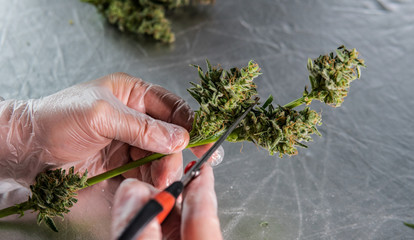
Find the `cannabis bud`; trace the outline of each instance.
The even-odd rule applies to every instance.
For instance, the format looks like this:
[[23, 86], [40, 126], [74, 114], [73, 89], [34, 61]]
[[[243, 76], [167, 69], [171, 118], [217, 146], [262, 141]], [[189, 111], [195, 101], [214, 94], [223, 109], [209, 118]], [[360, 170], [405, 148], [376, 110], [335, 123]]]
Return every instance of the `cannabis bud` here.
[[35, 184], [30, 186], [32, 194], [28, 201], [21, 204], [16, 205], [20, 210], [20, 215], [23, 215], [25, 210], [32, 209], [39, 212], [37, 218], [37, 223], [40, 224], [44, 221], [53, 231], [58, 232], [57, 228], [52, 219], [52, 217], [58, 216], [64, 218], [63, 214], [70, 212], [69, 208], [73, 206], [73, 204], [77, 202], [76, 195], [76, 191], [81, 189], [87, 186], [86, 182], [87, 180], [87, 170], [81, 177], [78, 173], [74, 174], [74, 167], [71, 167], [66, 175], [66, 170], [59, 169], [51, 170], [38, 174], [35, 180]]
[[174, 33], [171, 30], [171, 24], [165, 15], [166, 10], [189, 5], [193, 2], [201, 4], [212, 3], [214, 0], [200, 0], [196, 1], [184, 0], [80, 0], [95, 5], [100, 12], [108, 19], [109, 23], [117, 26], [120, 31], [124, 31], [139, 35], [146, 35], [165, 43], [170, 43], [175, 41]]
[[233, 68], [229, 71], [225, 71], [221, 68], [212, 67], [207, 59], [207, 72], [204, 74], [201, 68], [197, 66], [201, 84], [190, 83], [194, 86], [187, 90], [196, 100], [200, 105], [200, 109], [196, 111], [192, 130], [190, 134], [190, 144], [199, 141], [216, 137], [224, 133], [226, 130], [240, 114], [254, 102], [253, 97], [257, 95], [256, 85], [252, 80], [261, 74], [259, 66], [255, 62], [250, 61], [247, 67], [241, 69]]
[[354, 49], [350, 51], [343, 46], [340, 46], [336, 51], [336, 56], [332, 53], [323, 56], [323, 54], [314, 60], [308, 59], [307, 68], [310, 74], [309, 77], [311, 84], [312, 90], [309, 94], [305, 88], [304, 99], [309, 105], [312, 99], [317, 99], [335, 107], [340, 106], [347, 95], [350, 83], [361, 76], [360, 71], [360, 66], [365, 67], [364, 60], [358, 58], [358, 52]]
[[241, 122], [240, 126], [233, 131], [227, 139], [229, 142], [251, 141], [265, 149], [268, 150], [270, 155], [278, 152], [280, 158], [284, 155], [294, 155], [298, 152], [296, 147], [308, 147], [301, 142], [313, 141], [310, 135], [315, 134], [320, 135], [317, 129], [317, 126], [322, 124], [320, 115], [307, 107], [300, 111], [286, 108], [279, 106], [275, 108], [271, 103], [272, 98], [271, 96], [262, 107], [257, 107]]

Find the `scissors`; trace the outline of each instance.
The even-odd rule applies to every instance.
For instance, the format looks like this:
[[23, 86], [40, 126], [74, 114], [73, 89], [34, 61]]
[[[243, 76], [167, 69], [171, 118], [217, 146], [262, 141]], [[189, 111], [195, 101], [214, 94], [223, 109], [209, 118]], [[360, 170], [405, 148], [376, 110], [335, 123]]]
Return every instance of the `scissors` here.
[[233, 124], [228, 129], [215, 143], [199, 160], [190, 162], [185, 169], [185, 174], [182, 179], [173, 183], [155, 196], [155, 197], [145, 204], [143, 208], [139, 211], [129, 223], [117, 240], [129, 240], [134, 239], [134, 236], [138, 236], [149, 222], [156, 217], [159, 223], [161, 224], [174, 207], [177, 197], [181, 194], [185, 186], [186, 186], [195, 178], [200, 174], [200, 170], [202, 166], [211, 156], [237, 126], [247, 115], [258, 102], [257, 98], [255, 102], [245, 110], [243, 114], [237, 118]]

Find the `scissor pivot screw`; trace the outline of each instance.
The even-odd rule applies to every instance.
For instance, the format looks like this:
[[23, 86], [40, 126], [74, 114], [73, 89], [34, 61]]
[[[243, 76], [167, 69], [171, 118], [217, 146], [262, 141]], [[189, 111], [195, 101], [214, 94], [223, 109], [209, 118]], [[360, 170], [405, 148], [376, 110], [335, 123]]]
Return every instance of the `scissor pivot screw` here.
[[200, 171], [196, 170], [198, 171], [193, 171], [192, 174], [193, 177], [196, 177], [200, 175]]

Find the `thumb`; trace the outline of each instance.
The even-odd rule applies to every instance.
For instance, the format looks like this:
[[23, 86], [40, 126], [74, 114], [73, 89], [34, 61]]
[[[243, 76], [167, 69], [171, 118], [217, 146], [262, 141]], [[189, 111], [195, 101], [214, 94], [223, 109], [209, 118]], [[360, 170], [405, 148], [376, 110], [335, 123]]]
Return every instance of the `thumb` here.
[[164, 154], [168, 154], [182, 150], [188, 145], [189, 137], [187, 130], [180, 126], [152, 118], [145, 114], [136, 111], [125, 106], [115, 108], [107, 104], [100, 104], [103, 105], [97, 112], [99, 113], [97, 119], [92, 123], [98, 134], [110, 139], [115, 139], [145, 150]]
[[[114, 201], [112, 211], [112, 238], [117, 239], [122, 233], [128, 224], [142, 207], [147, 202], [157, 193], [156, 189], [149, 185], [141, 182], [135, 179], [127, 179], [122, 182], [116, 192], [114, 197]], [[139, 238], [133, 238], [136, 239], [142, 240], [145, 239], [162, 239], [161, 227], [155, 218], [145, 227], [145, 229], [140, 233]]]
[[200, 175], [191, 182], [184, 191], [183, 196], [182, 218], [181, 231], [181, 235], [184, 240], [199, 239], [197, 240], [214, 239], [218, 240], [223, 239], [220, 229], [220, 224], [217, 212], [217, 199], [214, 187], [214, 176], [212, 167], [206, 164], [200, 169]]

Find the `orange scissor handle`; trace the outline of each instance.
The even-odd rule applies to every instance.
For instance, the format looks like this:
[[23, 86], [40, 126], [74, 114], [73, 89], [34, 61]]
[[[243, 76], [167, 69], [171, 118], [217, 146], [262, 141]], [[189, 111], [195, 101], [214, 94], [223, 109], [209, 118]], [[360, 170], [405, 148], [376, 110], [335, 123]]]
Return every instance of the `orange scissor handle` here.
[[156, 217], [159, 223], [162, 223], [171, 211], [175, 204], [176, 198], [180, 195], [183, 190], [184, 186], [181, 181], [176, 181], [168, 187], [158, 194], [152, 199], [144, 205], [144, 206], [133, 219], [118, 239], [119, 240], [128, 240], [132, 239], [143, 230], [143, 229], [150, 221]]

